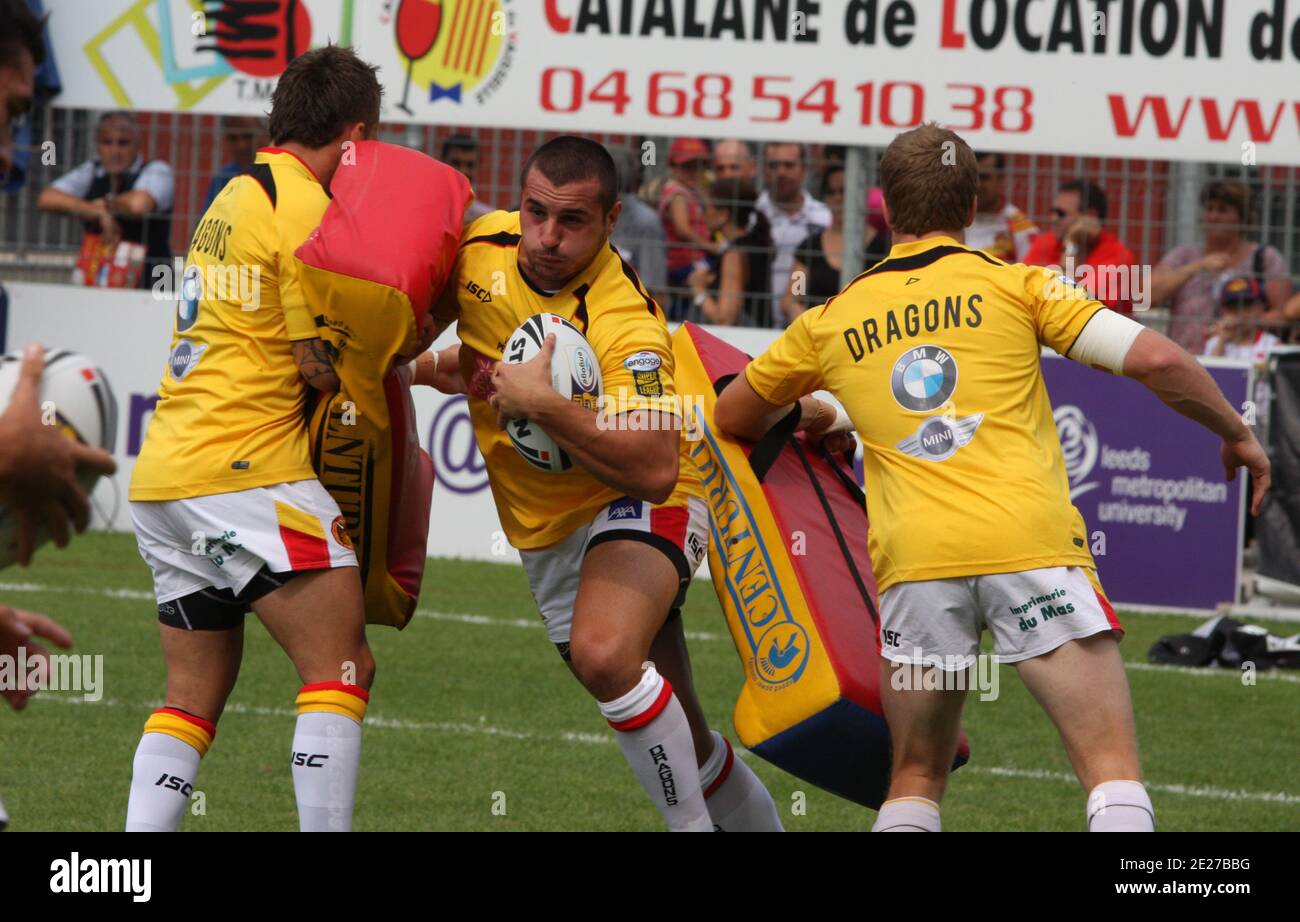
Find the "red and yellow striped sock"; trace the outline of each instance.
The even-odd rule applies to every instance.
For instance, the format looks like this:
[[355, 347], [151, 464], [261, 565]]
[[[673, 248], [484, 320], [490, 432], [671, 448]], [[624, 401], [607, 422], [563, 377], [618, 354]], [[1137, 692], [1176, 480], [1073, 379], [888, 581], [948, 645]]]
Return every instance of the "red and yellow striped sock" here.
[[369, 698], [368, 692], [360, 687], [340, 682], [320, 682], [302, 686], [297, 698], [298, 715], [292, 749], [292, 770], [301, 831], [350, 831], [359, 763], [362, 725]]
[[134, 760], [126, 824], [126, 831], [176, 831], [193, 792], [201, 758], [211, 745], [217, 729], [213, 723], [177, 708], [165, 707], [153, 712], [146, 722]]
[[358, 686], [335, 681], [306, 684], [300, 689], [296, 701], [298, 714], [315, 713], [332, 713], [351, 718], [358, 723], [363, 722], [369, 699], [369, 692]]
[[143, 733], [163, 733], [191, 746], [202, 756], [206, 754], [216, 734], [216, 726], [211, 722], [177, 708], [163, 707], [153, 712], [146, 722]]

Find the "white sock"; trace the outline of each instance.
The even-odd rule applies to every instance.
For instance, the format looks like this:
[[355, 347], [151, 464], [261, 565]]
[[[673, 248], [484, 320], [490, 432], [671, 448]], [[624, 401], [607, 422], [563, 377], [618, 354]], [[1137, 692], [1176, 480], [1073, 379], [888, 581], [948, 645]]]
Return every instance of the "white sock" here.
[[771, 795], [749, 766], [735, 756], [729, 741], [717, 731], [711, 731], [714, 747], [709, 757], [700, 769], [700, 780], [705, 793], [706, 805], [716, 830], [727, 832], [771, 832], [784, 831]]
[[1087, 823], [1089, 832], [1155, 832], [1154, 809], [1145, 788], [1139, 781], [1111, 780], [1097, 785], [1089, 795], [1087, 806]]
[[886, 801], [881, 807], [876, 821], [872, 828], [872, 832], [941, 832], [941, 826], [939, 805], [928, 799], [916, 796], [906, 796]]
[[1, 800], [0, 803], [0, 831], [3, 831], [7, 826], [9, 822], [9, 817]]
[[329, 711], [299, 713], [293, 741], [292, 772], [301, 832], [351, 832], [361, 746], [361, 724], [353, 718]]
[[164, 732], [144, 732], [135, 753], [125, 832], [176, 832], [189, 802], [202, 755], [194, 746]]
[[660, 676], [652, 663], [647, 663], [640, 681], [632, 690], [614, 701], [600, 703], [600, 710], [616, 731], [616, 738], [629, 764], [672, 831], [713, 831], [713, 825], [705, 804], [692, 737], [685, 713], [666, 680]]

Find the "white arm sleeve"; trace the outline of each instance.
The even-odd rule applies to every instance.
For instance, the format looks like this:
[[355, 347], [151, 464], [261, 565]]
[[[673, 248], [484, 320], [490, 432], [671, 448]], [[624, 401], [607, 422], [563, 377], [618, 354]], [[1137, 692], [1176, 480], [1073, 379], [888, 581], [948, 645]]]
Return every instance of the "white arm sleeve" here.
[[1068, 358], [1086, 366], [1104, 368], [1116, 374], [1122, 374], [1124, 361], [1135, 340], [1145, 327], [1125, 315], [1109, 309], [1104, 309], [1097, 312], [1084, 327], [1068, 354]]

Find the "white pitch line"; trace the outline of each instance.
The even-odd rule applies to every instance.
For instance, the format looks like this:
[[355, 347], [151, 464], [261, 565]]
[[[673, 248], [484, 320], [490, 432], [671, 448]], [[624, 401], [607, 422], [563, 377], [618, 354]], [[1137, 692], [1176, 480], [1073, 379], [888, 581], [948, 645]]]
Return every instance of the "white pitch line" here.
[[[1192, 786], [1180, 784], [1169, 784], [1146, 781], [1145, 786], [1150, 791], [1190, 797], [1234, 801], [1250, 801], [1285, 804], [1289, 805], [1300, 804], [1300, 796], [1281, 792], [1256, 792], [1226, 789], [1209, 786]], [[959, 770], [972, 773], [1025, 779], [1058, 781], [1075, 785], [1079, 782], [1073, 774], [1043, 770], [1033, 770], [983, 766], [968, 764]]]
[[[607, 745], [615, 741], [612, 735], [585, 732], [565, 731], [555, 735], [508, 729], [488, 724], [484, 717], [477, 722], [424, 722], [390, 718], [368, 713], [364, 721], [367, 726], [383, 729], [478, 735], [515, 740], [556, 741], [589, 745]], [[1188, 797], [1241, 802], [1246, 801], [1300, 806], [1300, 795], [1281, 792], [1259, 792], [1146, 781], [1146, 786], [1150, 791]], [[1060, 772], [968, 764], [960, 770], [970, 774], [983, 774], [1004, 777], [1078, 784], [1074, 775]], [[109, 698], [90, 703], [78, 697], [45, 692], [35, 697], [31, 701], [83, 705], [90, 704], [111, 707], [127, 707], [146, 713], [163, 706], [164, 702], [156, 701], [134, 704]], [[258, 717], [297, 718], [295, 709], [254, 706], [233, 703], [226, 706], [226, 713]], [[749, 761], [752, 754], [742, 748], [737, 752]]]
[[[502, 626], [529, 629], [543, 629], [544, 625], [540, 618], [530, 619], [522, 618], [508, 619], [474, 614], [446, 612], [426, 609], [417, 609], [415, 615], [434, 620], [454, 622], [485, 626]], [[725, 635], [707, 632], [686, 631], [685, 636], [688, 640], [705, 641], [714, 641], [723, 639]]]
[[[112, 588], [66, 587], [24, 582], [10, 583], [0, 582], [0, 593], [16, 592], [76, 593], [123, 599], [153, 601], [153, 593], [142, 590]], [[539, 618], [502, 618], [477, 614], [440, 611], [420, 608], [415, 612], [416, 616], [434, 620], [485, 626], [495, 626], [537, 630], [545, 627]], [[1240, 680], [1241, 672], [1224, 668], [1188, 667], [1129, 661], [1124, 664], [1128, 670], [1185, 675], [1200, 678], [1232, 678]], [[1300, 684], [1300, 676], [1280, 671], [1260, 670], [1255, 673], [1255, 680]], [[685, 631], [688, 641], [709, 642], [730, 639], [728, 634], [699, 631]]]

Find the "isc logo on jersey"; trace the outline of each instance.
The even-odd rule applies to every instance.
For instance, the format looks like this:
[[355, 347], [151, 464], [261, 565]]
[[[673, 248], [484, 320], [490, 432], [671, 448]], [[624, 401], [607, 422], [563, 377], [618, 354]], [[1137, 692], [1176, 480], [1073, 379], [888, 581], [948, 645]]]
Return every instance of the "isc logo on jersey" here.
[[[589, 342], [573, 324], [558, 315], [543, 313], [528, 318], [509, 337], [503, 360], [508, 364], [518, 364], [528, 361], [540, 351], [547, 335], [554, 334], [557, 340], [551, 363], [551, 386], [563, 396], [595, 411], [602, 392], [602, 385], [599, 362]], [[542, 428], [525, 419], [514, 419], [507, 424], [506, 431], [511, 443], [523, 458], [538, 469], [549, 472], [562, 472], [572, 468], [572, 460]]]

